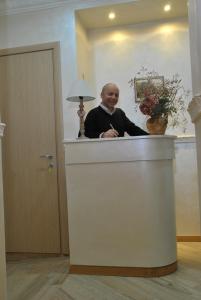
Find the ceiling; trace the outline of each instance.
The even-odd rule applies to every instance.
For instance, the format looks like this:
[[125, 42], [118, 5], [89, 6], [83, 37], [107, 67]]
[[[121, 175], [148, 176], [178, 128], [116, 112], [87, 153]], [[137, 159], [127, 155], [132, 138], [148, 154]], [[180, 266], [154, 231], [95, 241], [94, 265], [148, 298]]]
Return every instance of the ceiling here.
[[34, 11], [38, 11], [42, 9], [46, 9], [65, 6], [69, 5], [72, 7], [84, 8], [91, 7], [102, 6], [115, 3], [125, 3], [130, 2], [127, 0], [0, 0], [0, 15], [6, 15], [20, 13]]
[[[80, 10], [76, 11], [83, 25], [87, 29], [94, 29], [115, 26], [134, 24], [144, 22], [148, 22], [158, 20], [170, 19], [178, 17], [187, 17], [188, 13], [188, 9], [187, 0], [170, 0], [172, 1], [164, 0], [138, 0], [134, 1], [129, 1], [129, 3], [119, 4]], [[112, 21], [108, 19], [108, 13], [112, 11], [116, 13], [116, 19], [112, 20]], [[172, 8], [170, 12], [164, 12], [163, 8], [165, 4], [171, 4]]]
[[0, 13], [2, 16], [5, 12], [6, 15], [7, 13], [9, 14], [13, 12], [15, 13], [16, 12], [31, 11], [31, 10], [43, 8], [48, 7], [52, 7], [56, 6], [60, 4], [67, 3], [67, 4], [72, 2], [74, 0], [0, 0]]

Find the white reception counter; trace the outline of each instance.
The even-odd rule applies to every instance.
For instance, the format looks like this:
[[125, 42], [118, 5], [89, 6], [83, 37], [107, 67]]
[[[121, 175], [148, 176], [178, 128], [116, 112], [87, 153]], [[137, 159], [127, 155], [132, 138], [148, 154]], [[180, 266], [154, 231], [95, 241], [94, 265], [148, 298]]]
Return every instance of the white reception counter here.
[[69, 229], [70, 259], [70, 273], [112, 275], [139, 276], [162, 276], [175, 271], [177, 266], [174, 191], [173, 176], [174, 136], [141, 136], [107, 139], [95, 139], [65, 140], [65, 157], [67, 186]]

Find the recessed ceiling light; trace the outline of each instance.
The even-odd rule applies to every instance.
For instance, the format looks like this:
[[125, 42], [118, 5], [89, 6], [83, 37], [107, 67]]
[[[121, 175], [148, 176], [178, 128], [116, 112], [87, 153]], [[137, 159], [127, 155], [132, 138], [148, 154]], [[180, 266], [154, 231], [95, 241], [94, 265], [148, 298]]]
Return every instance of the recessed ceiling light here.
[[111, 20], [115, 19], [116, 16], [114, 12], [110, 12], [108, 16], [109, 19]]
[[166, 4], [164, 7], [164, 11], [167, 12], [171, 10], [171, 5], [170, 4]]

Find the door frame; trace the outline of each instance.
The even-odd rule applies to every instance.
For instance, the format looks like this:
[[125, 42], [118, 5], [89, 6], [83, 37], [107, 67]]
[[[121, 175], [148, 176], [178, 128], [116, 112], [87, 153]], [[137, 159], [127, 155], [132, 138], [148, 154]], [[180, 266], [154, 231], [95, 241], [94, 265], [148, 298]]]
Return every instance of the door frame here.
[[67, 205], [66, 183], [65, 174], [65, 156], [63, 142], [64, 131], [63, 126], [63, 107], [62, 103], [61, 82], [61, 73], [60, 50], [60, 42], [52, 42], [50, 43], [38, 44], [34, 45], [3, 49], [0, 49], [0, 57], [18, 54], [50, 50], [52, 50], [53, 56], [53, 71], [54, 93], [54, 102], [55, 124], [56, 148], [57, 158], [56, 162], [57, 168], [58, 198], [59, 221], [60, 235], [60, 254], [69, 254], [68, 224]]

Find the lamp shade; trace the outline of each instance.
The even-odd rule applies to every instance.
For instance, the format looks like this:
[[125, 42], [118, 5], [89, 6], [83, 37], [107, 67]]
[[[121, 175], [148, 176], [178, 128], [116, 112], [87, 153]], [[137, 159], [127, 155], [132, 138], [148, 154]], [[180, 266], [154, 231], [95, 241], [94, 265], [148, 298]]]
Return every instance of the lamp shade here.
[[92, 94], [92, 92], [89, 86], [85, 80], [76, 80], [72, 85], [68, 96], [66, 99], [66, 100], [74, 102], [80, 102], [80, 97], [82, 97], [82, 99], [85, 103], [85, 101], [90, 101], [95, 99], [95, 98]]

